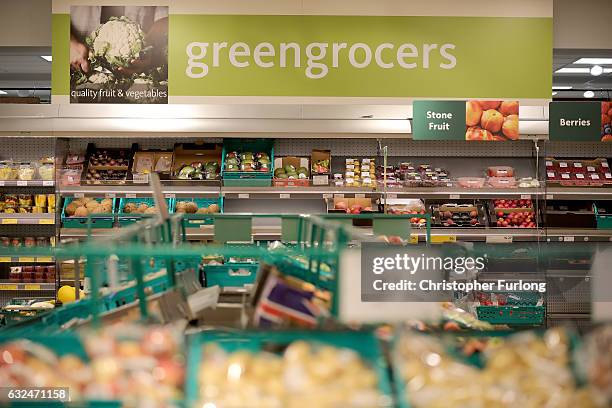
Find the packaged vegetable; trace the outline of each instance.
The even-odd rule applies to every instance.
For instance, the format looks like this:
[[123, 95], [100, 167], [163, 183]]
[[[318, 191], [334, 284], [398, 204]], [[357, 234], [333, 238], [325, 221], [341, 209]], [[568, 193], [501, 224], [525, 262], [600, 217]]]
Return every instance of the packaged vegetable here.
[[17, 174], [18, 176], [17, 170], [15, 166], [12, 162], [6, 161], [2, 161], [4, 162], [0, 162], [0, 180], [13, 180], [17, 179]]
[[166, 154], [160, 154], [157, 159], [155, 166], [154, 171], [159, 172], [170, 172], [172, 163], [172, 153], [168, 153]]
[[21, 180], [30, 181], [28, 180], [33, 180], [35, 173], [35, 168], [32, 164], [28, 163], [21, 163], [18, 168], [17, 170], [18, 174], [18, 179]]
[[54, 164], [50, 164], [46, 163], [48, 164], [43, 164], [39, 166], [38, 171], [39, 175], [42, 180], [53, 180], [55, 175], [55, 168]]
[[39, 207], [43, 207], [47, 206], [47, 195], [45, 194], [36, 194], [34, 198], [35, 206]]

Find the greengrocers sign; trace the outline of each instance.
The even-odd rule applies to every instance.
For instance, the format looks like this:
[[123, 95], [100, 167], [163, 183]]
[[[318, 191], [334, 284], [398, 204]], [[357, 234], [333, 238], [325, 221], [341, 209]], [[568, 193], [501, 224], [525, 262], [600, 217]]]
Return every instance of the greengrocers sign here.
[[[167, 87], [168, 102], [197, 103], [197, 97], [222, 96], [382, 97], [550, 99], [552, 52], [552, 17], [480, 17], [265, 15], [174, 14], [170, 1], [167, 34], [167, 80], [164, 71], [160, 83]], [[54, 14], [53, 71], [53, 95], [70, 95], [70, 15]], [[86, 83], [92, 79], [79, 78]]]
[[[186, 75], [191, 78], [202, 78], [208, 75], [210, 68], [222, 68], [228, 63], [237, 68], [246, 68], [253, 64], [261, 68], [272, 68], [278, 63], [279, 68], [304, 68], [304, 75], [310, 79], [324, 78], [329, 72], [330, 67], [334, 69], [349, 64], [352, 68], [362, 69], [374, 64], [383, 69], [393, 69], [396, 64], [403, 69], [415, 69], [420, 66], [425, 69], [453, 69], [457, 64], [457, 59], [452, 53], [456, 46], [455, 44], [423, 44], [421, 48], [411, 43], [395, 44], [386, 42], [378, 45], [373, 49], [366, 43], [349, 44], [345, 42], [324, 43], [316, 42], [307, 44], [304, 51], [297, 42], [282, 42], [277, 45], [267, 42], [257, 43], [252, 50], [248, 43], [240, 41], [228, 46], [228, 42], [193, 42], [188, 44], [186, 48], [188, 59]], [[431, 53], [435, 53], [433, 59], [443, 58], [435, 67], [430, 67]], [[331, 66], [325, 62], [328, 52], [331, 56]], [[221, 53], [225, 53], [226, 60], [222, 61]], [[278, 53], [278, 61], [275, 60]]]

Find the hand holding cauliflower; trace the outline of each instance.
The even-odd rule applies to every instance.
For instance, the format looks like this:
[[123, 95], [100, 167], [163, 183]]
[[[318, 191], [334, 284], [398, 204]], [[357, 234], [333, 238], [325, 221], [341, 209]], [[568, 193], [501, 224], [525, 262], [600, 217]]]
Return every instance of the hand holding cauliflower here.
[[113, 17], [107, 22], [99, 26], [86, 41], [90, 49], [90, 54], [96, 57], [102, 57], [111, 65], [119, 67], [126, 67], [130, 65], [132, 61], [140, 57], [141, 52], [145, 51], [145, 35], [139, 25], [125, 16], [118, 17]]

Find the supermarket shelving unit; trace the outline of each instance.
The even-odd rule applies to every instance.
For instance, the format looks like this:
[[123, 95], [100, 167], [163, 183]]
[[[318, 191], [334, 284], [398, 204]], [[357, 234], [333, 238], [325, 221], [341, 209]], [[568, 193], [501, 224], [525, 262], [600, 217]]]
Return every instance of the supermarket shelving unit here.
[[[483, 142], [410, 141], [412, 108], [410, 99], [402, 102], [385, 101], [380, 104], [313, 104], [305, 102], [296, 104], [237, 104], [152, 106], [78, 105], [0, 106], [0, 136], [17, 152], [24, 139], [53, 140], [58, 157], [69, 149], [83, 149], [90, 140], [103, 147], [128, 147], [135, 141], [145, 148], [171, 148], [175, 142], [190, 142], [203, 139], [209, 142], [218, 142], [227, 137], [275, 137], [275, 156], [309, 156], [313, 147], [332, 150], [332, 168], [348, 157], [380, 157], [381, 146], [388, 146], [391, 164], [403, 161], [426, 162], [436, 166], [449, 168], [452, 176], [481, 174], [487, 165], [507, 164], [516, 168], [521, 177], [542, 174], [543, 157], [612, 157], [612, 144], [548, 142], [548, 106], [521, 106], [520, 115], [521, 141], [505, 143]], [[426, 200], [533, 199], [542, 210], [548, 200], [612, 200], [612, 188], [579, 188], [543, 186], [538, 188], [494, 189], [465, 189], [452, 186], [436, 188], [389, 188], [385, 191], [366, 188], [332, 187], [224, 187], [220, 184], [174, 181], [164, 181], [163, 190], [167, 198], [224, 198], [225, 212], [265, 212], [310, 213], [325, 212], [328, 207], [326, 201], [338, 196], [383, 199], [421, 198]], [[488, 227], [478, 229], [432, 228], [432, 241], [476, 241], [496, 243], [525, 242], [612, 242], [612, 230], [594, 229], [549, 228], [541, 224], [534, 229]], [[57, 193], [63, 197], [141, 198], [151, 196], [147, 185], [126, 183], [114, 186], [105, 185], [57, 186]], [[253, 239], [270, 240], [280, 237], [280, 225], [253, 224]], [[213, 236], [212, 225], [187, 229], [187, 238], [191, 240], [210, 240]], [[58, 228], [57, 233], [60, 238], [82, 238], [88, 235], [87, 230]], [[91, 230], [93, 236], [111, 235], [116, 229]], [[561, 311], [567, 315], [584, 313], [583, 309]], [[412, 231], [422, 242], [424, 233], [416, 229]]]

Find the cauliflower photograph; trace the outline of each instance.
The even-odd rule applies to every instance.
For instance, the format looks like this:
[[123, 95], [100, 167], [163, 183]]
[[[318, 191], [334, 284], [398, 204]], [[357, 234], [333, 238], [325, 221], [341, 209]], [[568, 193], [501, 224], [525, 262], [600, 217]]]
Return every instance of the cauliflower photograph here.
[[168, 7], [158, 6], [71, 6], [70, 52], [70, 103], [152, 103], [164, 104], [168, 102]]

